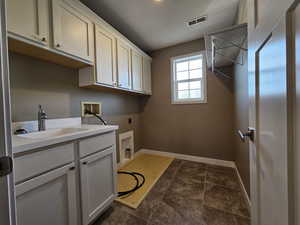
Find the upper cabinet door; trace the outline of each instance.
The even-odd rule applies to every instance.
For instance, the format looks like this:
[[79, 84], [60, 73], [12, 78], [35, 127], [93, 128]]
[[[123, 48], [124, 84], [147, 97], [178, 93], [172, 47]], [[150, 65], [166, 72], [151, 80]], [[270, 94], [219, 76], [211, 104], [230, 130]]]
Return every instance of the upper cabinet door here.
[[143, 89], [143, 79], [142, 74], [143, 76], [143, 69], [142, 71], [143, 65], [142, 56], [137, 52], [133, 50], [132, 51], [131, 57], [132, 63], [132, 82], [133, 90], [138, 91], [142, 91]]
[[93, 23], [79, 12], [71, 6], [62, 0], [52, 0], [53, 18], [53, 28], [54, 48], [65, 53], [93, 62], [94, 60], [93, 30]]
[[42, 45], [48, 45], [49, 41], [49, 4], [48, 0], [28, 0], [24, 1], [16, 0], [8, 0], [7, 3], [7, 13], [8, 27], [8, 31], [13, 34], [27, 39], [35, 42]]
[[95, 40], [96, 68], [96, 74], [97, 82], [100, 83], [110, 85], [112, 86], [116, 85], [116, 39], [112, 34], [101, 29], [96, 26], [95, 27]]
[[117, 53], [118, 73], [118, 86], [122, 88], [130, 89], [131, 87], [131, 55], [130, 50], [131, 52], [130, 46], [128, 45], [124, 42], [120, 40], [118, 40], [117, 49]]
[[152, 86], [151, 81], [152, 83], [151, 76], [151, 66], [152, 60], [145, 57], [143, 57], [143, 91], [147, 94], [152, 94]]

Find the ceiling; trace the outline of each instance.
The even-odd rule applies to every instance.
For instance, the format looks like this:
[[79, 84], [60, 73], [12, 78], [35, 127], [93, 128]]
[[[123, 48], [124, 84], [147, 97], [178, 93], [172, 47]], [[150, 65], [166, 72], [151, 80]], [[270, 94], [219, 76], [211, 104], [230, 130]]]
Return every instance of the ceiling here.
[[[233, 25], [237, 14], [239, 0], [80, 0], [129, 39], [141, 48], [148, 52], [203, 37], [205, 33], [215, 31]], [[193, 28], [187, 27], [186, 22], [192, 19], [203, 15], [207, 16], [207, 21]]]

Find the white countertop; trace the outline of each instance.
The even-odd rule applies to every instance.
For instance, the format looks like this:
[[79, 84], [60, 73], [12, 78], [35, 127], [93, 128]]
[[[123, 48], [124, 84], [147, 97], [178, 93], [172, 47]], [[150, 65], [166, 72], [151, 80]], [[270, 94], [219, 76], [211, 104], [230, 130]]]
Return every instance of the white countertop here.
[[67, 128], [81, 128], [85, 130], [81, 131], [80, 131], [63, 135], [43, 138], [28, 138], [16, 135], [12, 135], [12, 142], [13, 152], [14, 154], [19, 153], [38, 148], [45, 147], [51, 145], [57, 144], [74, 140], [86, 137], [114, 131], [118, 129], [118, 126], [114, 126], [106, 125], [108, 126], [100, 125], [90, 125], [83, 124], [79, 125], [70, 127], [64, 127]]

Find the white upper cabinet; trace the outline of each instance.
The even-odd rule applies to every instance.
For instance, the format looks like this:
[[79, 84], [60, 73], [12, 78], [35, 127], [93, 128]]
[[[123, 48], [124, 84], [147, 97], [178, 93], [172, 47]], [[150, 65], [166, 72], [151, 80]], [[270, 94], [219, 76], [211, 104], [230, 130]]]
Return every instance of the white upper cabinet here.
[[49, 41], [49, 4], [48, 0], [8, 0], [7, 3], [7, 10], [8, 30], [11, 34], [33, 41], [38, 44], [44, 45], [48, 45]]
[[132, 86], [133, 90], [138, 91], [142, 91], [143, 89], [143, 66], [142, 55], [137, 52], [133, 50], [131, 52], [132, 71]]
[[97, 83], [100, 83], [113, 86], [116, 85], [116, 38], [111, 33], [107, 32], [100, 28], [96, 26], [95, 27], [95, 40], [96, 72], [96, 79]]
[[151, 66], [152, 60], [149, 58], [143, 57], [143, 89], [144, 93], [148, 94], [152, 94], [151, 75]]
[[63, 65], [79, 69], [79, 87], [100, 87], [123, 89], [125, 91], [136, 92], [144, 94], [151, 94], [151, 58], [144, 53], [112, 27], [106, 23], [85, 6], [76, 0], [7, 0], [7, 9], [9, 40], [9, 50]]
[[131, 51], [130, 46], [126, 43], [120, 40], [118, 40], [117, 43], [117, 50], [118, 78], [118, 86], [122, 88], [129, 89], [131, 88]]
[[54, 48], [65, 53], [90, 61], [94, 61], [94, 56], [93, 33], [93, 23], [80, 12], [62, 0], [52, 0], [53, 20], [53, 28]]

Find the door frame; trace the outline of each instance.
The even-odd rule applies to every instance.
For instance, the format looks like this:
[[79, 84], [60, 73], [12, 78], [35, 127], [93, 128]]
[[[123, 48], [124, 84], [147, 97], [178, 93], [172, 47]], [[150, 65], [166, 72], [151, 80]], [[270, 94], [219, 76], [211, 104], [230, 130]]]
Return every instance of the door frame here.
[[[0, 64], [1, 68], [0, 69], [0, 120], [0, 157], [12, 157], [11, 124], [10, 96], [9, 66], [8, 59], [7, 29], [6, 22], [6, 0], [0, 0]], [[16, 225], [15, 194], [13, 172], [8, 175], [0, 178], [0, 184], [1, 206], [0, 219], [0, 223], [6, 225]]]

